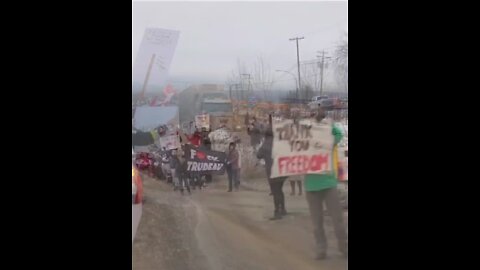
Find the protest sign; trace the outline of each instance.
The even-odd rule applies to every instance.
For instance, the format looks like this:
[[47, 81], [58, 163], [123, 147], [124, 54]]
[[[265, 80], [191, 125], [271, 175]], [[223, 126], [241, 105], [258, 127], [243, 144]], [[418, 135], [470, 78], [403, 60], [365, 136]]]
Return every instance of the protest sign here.
[[163, 150], [164, 147], [166, 150], [178, 149], [180, 146], [180, 144], [179, 139], [177, 135], [167, 135], [159, 138], [160, 146]]
[[332, 160], [332, 154], [334, 139], [332, 132], [332, 124], [326, 120], [319, 123], [305, 119], [297, 122], [290, 120], [277, 121], [273, 123], [273, 133], [274, 137], [273, 142], [272, 157], [274, 161], [272, 167], [271, 178], [295, 175], [331, 173], [333, 171]]
[[[180, 32], [166, 29], [154, 28], [147, 28], [145, 31], [144, 36], [139, 48], [132, 71], [132, 81], [133, 85], [137, 85], [141, 86], [142, 92], [146, 91], [149, 85], [155, 85], [162, 86], [166, 85], [169, 70], [175, 51], [179, 37], [179, 33]], [[140, 91], [140, 89], [136, 89], [136, 91]]]
[[196, 172], [216, 174], [220, 175], [225, 173], [225, 166], [226, 154], [222, 152], [214, 151], [210, 151], [202, 149], [197, 148], [191, 145], [185, 145], [185, 155], [187, 162], [187, 172]]
[[208, 114], [205, 114], [201, 115], [196, 115], [195, 118], [195, 124], [197, 128], [206, 128], [208, 131], [210, 128], [210, 118]]

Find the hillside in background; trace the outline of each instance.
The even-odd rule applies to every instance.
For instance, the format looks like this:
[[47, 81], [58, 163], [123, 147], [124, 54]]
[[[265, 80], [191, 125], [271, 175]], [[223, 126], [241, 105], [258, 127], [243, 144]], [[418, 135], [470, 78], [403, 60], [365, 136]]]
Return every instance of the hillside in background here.
[[[285, 99], [294, 96], [295, 91], [279, 90], [272, 90], [267, 92], [267, 96], [266, 100], [273, 102], [285, 102]], [[163, 96], [163, 92], [164, 86], [154, 85], [149, 85], [147, 90], [145, 94], [146, 97]], [[260, 101], [264, 101], [264, 95], [263, 91], [253, 91], [248, 94], [245, 90], [244, 95], [245, 99], [249, 96], [255, 96], [256, 100]], [[348, 94], [344, 91], [325, 91], [324, 94], [333, 97], [348, 97]], [[173, 85], [174, 89], [180, 92], [194, 84], [188, 84], [184, 82], [180, 83], [170, 83]], [[143, 86], [139, 83], [132, 83], [132, 96], [136, 94], [141, 92]], [[232, 98], [235, 99], [241, 97], [241, 91], [232, 91]], [[228, 89], [225, 93], [229, 94]], [[315, 95], [319, 95], [316, 92]]]

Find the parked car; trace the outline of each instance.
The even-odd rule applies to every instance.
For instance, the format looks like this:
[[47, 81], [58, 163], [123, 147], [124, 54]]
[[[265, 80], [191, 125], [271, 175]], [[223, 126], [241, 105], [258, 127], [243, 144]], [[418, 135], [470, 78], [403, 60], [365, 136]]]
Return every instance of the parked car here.
[[324, 99], [319, 102], [319, 105], [326, 109], [327, 110], [332, 110], [336, 108], [338, 106], [339, 100], [335, 98], [327, 98], [329, 99]]
[[317, 96], [313, 97], [311, 101], [308, 103], [308, 107], [311, 109], [315, 109], [319, 107], [321, 103], [322, 100], [328, 99], [328, 96], [322, 95], [324, 96]]

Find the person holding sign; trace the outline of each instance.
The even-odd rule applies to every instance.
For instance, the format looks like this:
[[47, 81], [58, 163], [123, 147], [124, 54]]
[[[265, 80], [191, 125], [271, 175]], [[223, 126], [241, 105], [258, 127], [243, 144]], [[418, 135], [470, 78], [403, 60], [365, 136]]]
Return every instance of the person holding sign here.
[[258, 159], [264, 159], [266, 172], [270, 186], [273, 195], [274, 209], [274, 215], [270, 220], [276, 220], [280, 219], [287, 214], [285, 207], [285, 202], [283, 190], [283, 185], [287, 177], [278, 177], [272, 178], [272, 168], [274, 160], [272, 156], [273, 140], [273, 136], [272, 117], [270, 114], [269, 119], [269, 124], [265, 132], [264, 142], [258, 151], [257, 156]]
[[247, 134], [250, 135], [250, 139], [251, 145], [254, 149], [255, 151], [257, 150], [257, 146], [260, 144], [261, 138], [261, 131], [258, 123], [255, 117], [252, 118], [252, 123], [248, 126], [247, 130]]
[[202, 138], [202, 134], [200, 132], [198, 128], [196, 128], [195, 132], [190, 136], [186, 137], [188, 138], [190, 143], [195, 146], [197, 147], [201, 145]]
[[[346, 229], [343, 222], [343, 212], [337, 190], [337, 179], [333, 171], [321, 174], [309, 174], [305, 175], [304, 188], [305, 186], [306, 196], [314, 228], [314, 232], [317, 248], [316, 258], [321, 260], [326, 258], [327, 248], [327, 244], [324, 226], [324, 218], [325, 214], [323, 205], [325, 204], [328, 212], [332, 218], [335, 232], [338, 242], [338, 246], [341, 253], [347, 256], [347, 240]], [[340, 129], [326, 120], [326, 113], [323, 108], [319, 108], [314, 120], [318, 123], [332, 126], [332, 134], [334, 137], [334, 145], [340, 142], [343, 136]], [[335, 146], [332, 151], [333, 163], [335, 158], [336, 148]]]

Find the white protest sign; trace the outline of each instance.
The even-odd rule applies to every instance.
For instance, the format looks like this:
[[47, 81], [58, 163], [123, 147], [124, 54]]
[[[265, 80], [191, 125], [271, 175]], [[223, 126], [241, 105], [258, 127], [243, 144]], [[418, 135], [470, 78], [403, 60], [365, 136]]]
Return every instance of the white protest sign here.
[[178, 149], [180, 146], [179, 140], [177, 135], [168, 135], [159, 138], [160, 145], [162, 149], [164, 148], [167, 150]]
[[208, 114], [205, 114], [201, 115], [196, 115], [195, 118], [195, 123], [197, 128], [205, 128], [208, 130], [210, 127], [210, 118]]
[[332, 124], [326, 120], [319, 123], [309, 120], [300, 120], [297, 124], [290, 120], [284, 120], [273, 123], [273, 135], [274, 135], [272, 152], [273, 162], [271, 174], [272, 178], [296, 175], [313, 174], [321, 174], [333, 171], [332, 160], [332, 154], [334, 142], [334, 138], [332, 134]]
[[179, 36], [179, 32], [170, 30], [155, 28], [147, 28], [146, 30], [135, 61], [132, 72], [132, 82], [143, 85], [145, 82], [149, 85], [153, 85], [164, 86], [166, 82], [169, 70], [177, 44]]

